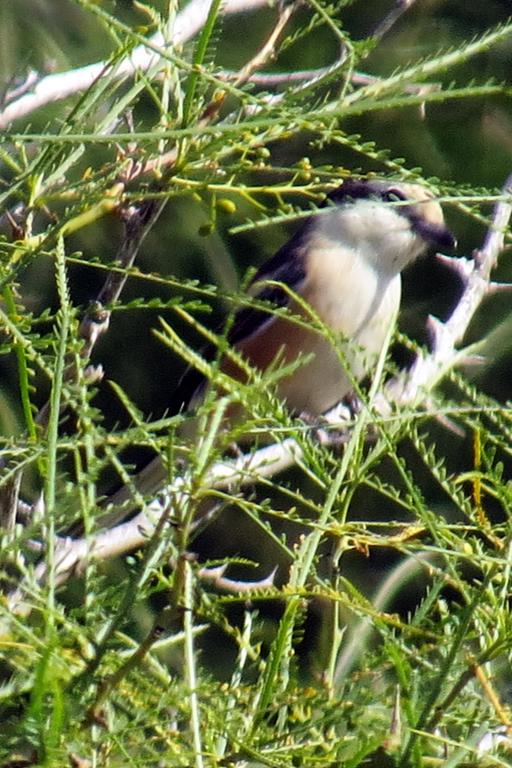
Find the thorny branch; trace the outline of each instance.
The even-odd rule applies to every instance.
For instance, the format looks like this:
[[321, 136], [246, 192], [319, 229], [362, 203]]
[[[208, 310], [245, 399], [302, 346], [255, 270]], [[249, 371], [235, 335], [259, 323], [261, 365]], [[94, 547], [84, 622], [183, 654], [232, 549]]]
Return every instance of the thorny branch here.
[[507, 179], [502, 191], [507, 200], [497, 203], [494, 212], [492, 224], [487, 234], [481, 249], [474, 252], [473, 259], [465, 259], [440, 256], [442, 262], [457, 273], [464, 286], [463, 294], [448, 320], [444, 323], [431, 315], [428, 322], [432, 340], [432, 352], [419, 354], [411, 370], [391, 381], [387, 388], [386, 395], [390, 401], [403, 405], [415, 404], [427, 392], [432, 389], [443, 374], [457, 363], [464, 362], [464, 353], [457, 352], [456, 345], [462, 340], [477, 309], [485, 297], [501, 290], [503, 286], [490, 282], [490, 275], [504, 246], [504, 237], [512, 212], [512, 174]]

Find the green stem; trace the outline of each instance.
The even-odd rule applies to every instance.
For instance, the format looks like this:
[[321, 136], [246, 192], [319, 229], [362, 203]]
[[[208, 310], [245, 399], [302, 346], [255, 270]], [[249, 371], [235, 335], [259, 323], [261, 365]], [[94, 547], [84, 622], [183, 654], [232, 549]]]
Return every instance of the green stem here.
[[222, 0], [212, 0], [209, 10], [206, 22], [199, 37], [194, 53], [192, 68], [188, 76], [185, 91], [185, 97], [183, 107], [182, 127], [187, 127], [189, 123], [191, 110], [197, 84], [200, 74], [200, 68], [204, 60], [207, 50], [208, 44], [214, 28]]
[[185, 659], [185, 681], [189, 691], [190, 713], [190, 725], [192, 733], [194, 747], [196, 768], [204, 768], [202, 746], [199, 704], [197, 692], [197, 683], [194, 648], [193, 603], [193, 577], [191, 565], [185, 559], [184, 564], [184, 629], [185, 641], [184, 645]]
[[48, 438], [47, 460], [45, 484], [45, 510], [47, 539], [46, 543], [47, 555], [48, 588], [47, 603], [48, 612], [47, 619], [47, 631], [53, 633], [55, 594], [55, 521], [56, 499], [57, 456], [59, 428], [65, 371], [67, 342], [69, 333], [71, 314], [67, 287], [64, 243], [60, 238], [56, 253], [56, 279], [61, 306], [59, 312], [59, 320], [56, 361], [50, 397], [50, 404], [48, 426]]
[[[15, 341], [14, 344], [14, 349], [17, 361], [19, 388], [26, 430], [31, 440], [36, 441], [36, 426], [34, 421], [30, 396], [29, 369], [25, 350], [22, 345]], [[18, 317], [18, 311], [11, 286], [6, 285], [3, 292], [8, 314], [14, 324]]]

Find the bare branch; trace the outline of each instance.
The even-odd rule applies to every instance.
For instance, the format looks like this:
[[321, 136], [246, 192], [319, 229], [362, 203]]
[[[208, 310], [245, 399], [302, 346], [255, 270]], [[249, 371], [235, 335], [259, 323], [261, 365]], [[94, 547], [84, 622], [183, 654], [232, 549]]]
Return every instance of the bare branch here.
[[384, 18], [377, 26], [372, 33], [372, 37], [379, 39], [385, 36], [405, 12], [414, 4], [415, 0], [396, 0], [395, 6]]
[[[86, 90], [110, 67], [108, 62], [101, 61], [70, 71], [52, 74], [42, 78], [35, 83], [31, 91], [12, 101], [0, 112], [0, 130], [5, 130], [15, 121], [32, 113], [42, 107]], [[151, 69], [158, 61], [159, 55], [155, 49], [164, 48], [165, 42], [160, 32], [148, 39], [148, 44], [137, 46], [127, 58], [115, 65], [112, 74], [118, 80]], [[205, 25], [210, 5], [210, 0], [193, 0], [178, 14], [174, 27], [172, 41], [173, 45], [184, 43], [192, 38]], [[224, 15], [228, 15], [255, 10], [268, 4], [266, 0], [224, 0], [221, 11]]]
[[[138, 206], [133, 205], [124, 213], [124, 237], [115, 259], [116, 269], [109, 272], [96, 300], [90, 306], [79, 327], [79, 335], [84, 341], [82, 352], [82, 360], [88, 361], [98, 340], [109, 328], [111, 309], [107, 306], [113, 304], [119, 298], [127, 279], [129, 270], [133, 265], [145, 237], [165, 206], [166, 199], [158, 201], [145, 201]], [[91, 365], [86, 367], [84, 373], [90, 383], [98, 381], [103, 377], [102, 365], [96, 366]], [[49, 413], [49, 402], [45, 402], [36, 417], [36, 422], [43, 427], [47, 424]], [[68, 383], [76, 378], [76, 367], [71, 363], [65, 371], [65, 379]]]
[[251, 78], [252, 74], [275, 56], [275, 51], [278, 40], [291, 17], [299, 5], [299, 1], [281, 7], [277, 21], [270, 35], [265, 43], [255, 56], [239, 71], [236, 77], [235, 84], [239, 86], [245, 83]]
[[[147, 71], [156, 65], [160, 56], [158, 49], [165, 51], [166, 44], [179, 45], [193, 38], [206, 22], [211, 2], [207, 0], [193, 0], [177, 15], [171, 41], [165, 41], [163, 35], [159, 32], [149, 38], [147, 43], [136, 47], [131, 54], [113, 66], [107, 61], [101, 61], [76, 69], [40, 77], [35, 71], [30, 71], [22, 85], [7, 91], [4, 98], [5, 106], [0, 111], [0, 130], [5, 130], [14, 122], [47, 105], [86, 91], [100, 77], [110, 70], [113, 77], [119, 80]], [[253, 73], [273, 56], [277, 41], [298, 3], [291, 3], [280, 11], [278, 20], [269, 38], [258, 54], [234, 76], [238, 86], [249, 80], [266, 84], [320, 79], [339, 68], [340, 61], [333, 66], [316, 70], [288, 73], [279, 81], [279, 75], [262, 75], [258, 77]], [[226, 16], [238, 13], [253, 11], [268, 5], [267, 0], [225, 0], [221, 7], [221, 13]], [[397, 0], [396, 6], [375, 29], [373, 36], [379, 38], [383, 37], [415, 0]], [[354, 81], [361, 77], [361, 83], [367, 84], [369, 75], [355, 74]], [[345, 58], [342, 52], [340, 62]]]
[[7, 104], [19, 98], [33, 88], [40, 78], [40, 76], [35, 70], [30, 69], [27, 73], [23, 81], [17, 84], [7, 88], [7, 89], [3, 95], [1, 101], [2, 105]]
[[129, 269], [132, 267], [144, 239], [151, 227], [156, 221], [165, 206], [166, 200], [160, 201], [148, 200], [137, 206], [131, 206], [124, 214], [124, 237], [115, 259], [115, 266], [122, 268], [110, 271], [96, 300], [82, 320], [79, 331], [80, 335], [86, 342], [82, 354], [83, 358], [88, 359], [98, 338], [108, 329], [111, 311], [105, 307], [113, 304], [119, 298], [127, 279]]
[[198, 572], [198, 577], [204, 581], [208, 581], [214, 586], [219, 589], [234, 593], [249, 593], [264, 589], [268, 589], [274, 586], [274, 580], [277, 569], [273, 569], [271, 573], [262, 579], [255, 581], [249, 581], [233, 580], [223, 576], [228, 565], [222, 565], [215, 568], [201, 568]]

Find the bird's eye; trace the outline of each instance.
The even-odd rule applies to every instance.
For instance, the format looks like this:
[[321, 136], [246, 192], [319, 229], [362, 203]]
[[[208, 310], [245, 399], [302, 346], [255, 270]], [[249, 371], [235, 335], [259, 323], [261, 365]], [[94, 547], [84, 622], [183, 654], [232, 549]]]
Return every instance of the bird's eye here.
[[400, 190], [395, 188], [391, 188], [382, 193], [382, 199], [387, 202], [395, 202], [404, 201], [406, 198]]

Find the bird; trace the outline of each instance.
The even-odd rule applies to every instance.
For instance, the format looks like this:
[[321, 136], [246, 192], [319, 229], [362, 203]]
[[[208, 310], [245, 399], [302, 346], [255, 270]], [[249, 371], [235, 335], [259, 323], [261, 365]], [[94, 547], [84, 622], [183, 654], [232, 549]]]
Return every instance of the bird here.
[[[457, 242], [445, 223], [442, 208], [431, 191], [422, 185], [385, 180], [348, 178], [329, 194], [321, 210], [312, 214], [293, 236], [257, 270], [247, 291], [258, 300], [258, 305], [240, 308], [227, 335], [227, 343], [237, 354], [220, 359], [220, 369], [226, 374], [245, 383], [248, 368], [236, 361], [242, 359], [252, 368], [262, 372], [275, 365], [286, 366], [304, 356], [304, 365], [292, 366], [290, 374], [277, 377], [275, 393], [292, 413], [319, 417], [353, 391], [354, 384], [370, 374], [401, 304], [401, 271], [431, 248], [452, 249]], [[166, 475], [161, 459], [157, 456], [138, 476], [134, 484], [143, 493], [158, 492]], [[196, 370], [183, 383], [194, 390], [185, 403], [185, 409], [198, 407], [210, 385]], [[116, 504], [127, 499], [125, 492], [116, 496]], [[328, 328], [330, 339], [317, 325]], [[240, 417], [241, 406], [230, 412]]]

